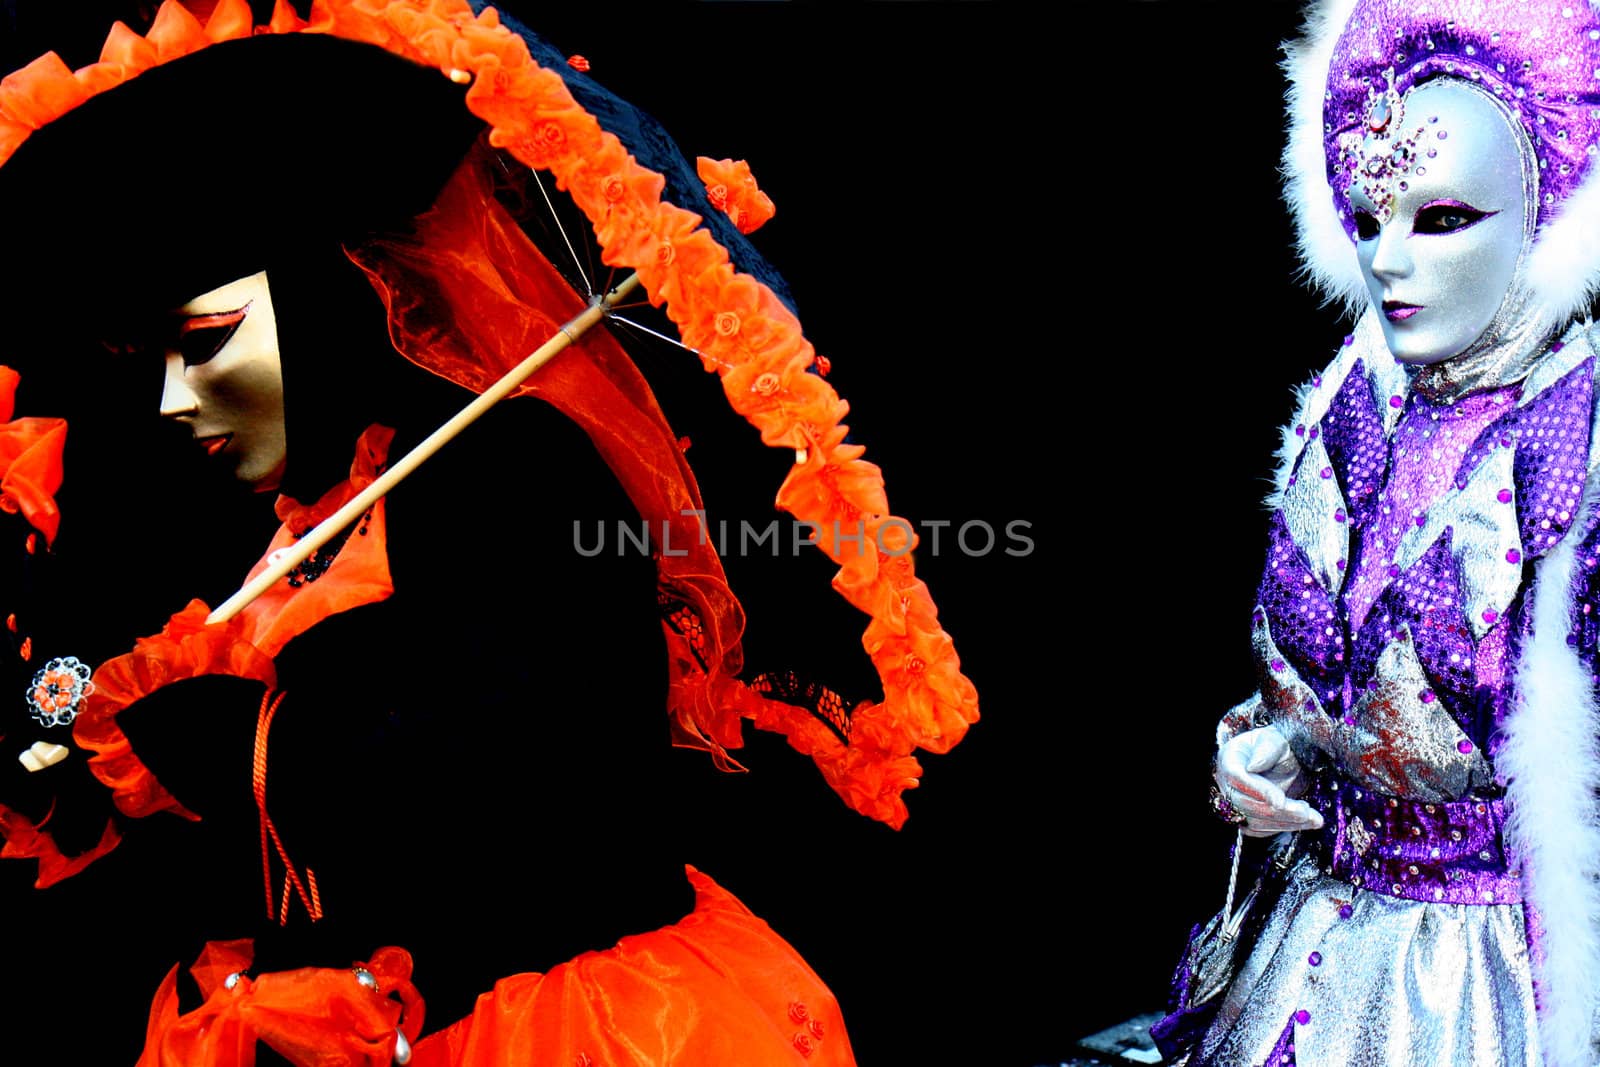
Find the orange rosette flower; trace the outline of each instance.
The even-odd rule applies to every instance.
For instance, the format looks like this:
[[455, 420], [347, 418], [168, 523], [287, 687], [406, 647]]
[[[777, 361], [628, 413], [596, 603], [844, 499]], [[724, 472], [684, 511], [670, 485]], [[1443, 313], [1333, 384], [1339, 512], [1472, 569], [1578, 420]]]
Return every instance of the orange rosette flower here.
[[597, 215], [591, 215], [594, 231], [602, 249], [602, 260], [611, 266], [628, 266], [644, 258], [643, 244], [653, 238], [648, 223], [665, 181], [658, 175], [639, 174], [628, 159], [623, 166], [615, 166], [613, 160], [597, 160], [594, 167], [598, 197], [602, 205]]
[[720, 373], [749, 361], [769, 349], [798, 345], [803, 340], [798, 323], [770, 290], [748, 276], [737, 274], [730, 264], [721, 264], [694, 280], [696, 299], [683, 309], [668, 308], [680, 329], [685, 343], [701, 353], [708, 370]]
[[[508, 149], [526, 164], [529, 156], [547, 163], [545, 157], [552, 147], [564, 143], [566, 135], [558, 123], [552, 123], [547, 116], [536, 122], [532, 110], [537, 102], [547, 97], [560, 83], [559, 75], [530, 64], [527, 70], [506, 71], [506, 79], [488, 79], [475, 82], [467, 97], [468, 109], [491, 126], [490, 141], [494, 146]], [[544, 124], [550, 125], [552, 129], [542, 132], [535, 127]], [[528, 143], [542, 137], [544, 143]]]
[[729, 262], [714, 267], [696, 280], [697, 295], [689, 306], [669, 306], [667, 312], [678, 328], [684, 344], [701, 355], [707, 371], [718, 372], [735, 361], [731, 358], [716, 363], [709, 358], [712, 348], [728, 349], [731, 356], [732, 339], [739, 335], [746, 319], [754, 315], [761, 305], [760, 293], [765, 289], [752, 278], [737, 273]]
[[696, 251], [693, 247], [700, 235], [696, 233], [701, 221], [698, 215], [663, 202], [613, 248], [607, 248], [601, 259], [609, 265], [630, 267], [636, 271], [653, 304], [661, 304], [665, 298], [663, 292], [668, 280], [677, 275], [680, 246], [686, 250], [685, 260], [704, 267], [711, 265], [706, 248]]
[[878, 571], [869, 582], [856, 587], [842, 587], [843, 571], [834, 584], [847, 599], [877, 620], [890, 632], [903, 634], [914, 628], [923, 632], [939, 632], [938, 612], [925, 583], [915, 577], [910, 554], [897, 556], [885, 554], [878, 561]]
[[893, 634], [876, 619], [868, 626], [863, 642], [885, 684], [885, 704], [908, 727], [917, 746], [943, 754], [963, 738], [969, 725], [977, 719], [976, 694], [970, 683], [961, 674], [951, 640], [941, 629], [930, 633], [910, 627], [905, 634]]
[[535, 97], [539, 91], [538, 72], [520, 39], [500, 24], [495, 8], [485, 8], [479, 19], [463, 27], [452, 54], [454, 66], [474, 72], [474, 79], [467, 92], [468, 105], [474, 113], [498, 126], [500, 118], [511, 119], [521, 104]]
[[[796, 514], [819, 514], [860, 519], [864, 523], [886, 513], [889, 507], [881, 471], [877, 465], [860, 458], [866, 452], [863, 446], [843, 442], [848, 426], [831, 425], [822, 437], [817, 435], [833, 410], [825, 403], [821, 412], [797, 410], [797, 422], [806, 435], [809, 450], [806, 461], [793, 467], [779, 493], [780, 506]], [[832, 396], [832, 390], [819, 380], [819, 384]]]
[[761, 191], [747, 162], [740, 160], [715, 160], [699, 156], [696, 161], [698, 175], [706, 186], [707, 196], [713, 206], [725, 212], [740, 232], [746, 234], [752, 233], [774, 217], [776, 209], [772, 199]]
[[198, 822], [199, 816], [186, 808], [166, 790], [136, 755], [115, 717], [134, 702], [174, 682], [206, 675], [221, 674], [258, 680], [271, 687], [276, 677], [273, 661], [241, 637], [245, 621], [241, 616], [224, 625], [205, 625], [210, 608], [196, 599], [171, 619], [159, 634], [138, 640], [132, 652], [105, 662], [92, 676], [95, 688], [72, 726], [74, 743], [93, 753], [88, 762], [93, 775], [112, 790], [116, 808], [130, 817], [145, 817], [165, 810]]
[[812, 447], [813, 438], [807, 427], [836, 424], [849, 409], [821, 378], [807, 371], [814, 357], [810, 344], [798, 339], [793, 345], [776, 346], [759, 357], [729, 370], [723, 377], [723, 387], [731, 405], [761, 432], [762, 441], [770, 446], [803, 449]]
[[[683, 309], [684, 313], [692, 313], [695, 305], [703, 301], [699, 278], [714, 276], [718, 269], [728, 263], [728, 252], [703, 229], [695, 229], [687, 238], [676, 241], [671, 264], [672, 268], [658, 284], [657, 297], [668, 306]], [[697, 227], [701, 221], [701, 217], [689, 212]]]

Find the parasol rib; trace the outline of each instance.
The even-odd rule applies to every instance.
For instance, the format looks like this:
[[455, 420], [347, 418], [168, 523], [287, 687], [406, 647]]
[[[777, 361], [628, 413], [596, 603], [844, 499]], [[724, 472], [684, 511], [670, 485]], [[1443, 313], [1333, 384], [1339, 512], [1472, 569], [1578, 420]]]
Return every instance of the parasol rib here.
[[605, 295], [559, 328], [557, 333], [376, 478], [369, 486], [303, 536], [294, 546], [278, 553], [268, 568], [221, 604], [206, 619], [207, 624], [227, 622], [363, 514], [394, 487], [453, 438], [507, 396], [546, 363], [575, 342], [639, 284], [638, 274], [630, 274]]

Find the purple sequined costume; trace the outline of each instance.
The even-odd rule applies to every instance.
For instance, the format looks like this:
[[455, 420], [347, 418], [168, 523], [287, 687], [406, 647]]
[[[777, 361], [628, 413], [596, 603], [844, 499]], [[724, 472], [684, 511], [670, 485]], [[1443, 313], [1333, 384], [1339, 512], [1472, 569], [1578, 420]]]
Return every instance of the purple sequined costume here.
[[[1288, 885], [1189, 1064], [1228, 1065], [1542, 1064], [1536, 1006], [1534, 912], [1524, 904], [1524, 871], [1506, 828], [1511, 800], [1498, 761], [1533, 663], [1535, 622], [1556, 629], [1573, 661], [1592, 673], [1597, 633], [1597, 517], [1583, 499], [1593, 458], [1595, 339], [1581, 326], [1517, 365], [1520, 381], [1483, 380], [1459, 395], [1429, 395], [1388, 355], [1374, 315], [1368, 315], [1329, 368], [1304, 395], [1251, 633], [1261, 691], [1224, 718], [1218, 741], [1253, 727], [1276, 723], [1317, 783], [1309, 800], [1327, 820], [1314, 846], [1289, 872]], [[1552, 576], [1564, 586], [1540, 615], [1533, 602]]]

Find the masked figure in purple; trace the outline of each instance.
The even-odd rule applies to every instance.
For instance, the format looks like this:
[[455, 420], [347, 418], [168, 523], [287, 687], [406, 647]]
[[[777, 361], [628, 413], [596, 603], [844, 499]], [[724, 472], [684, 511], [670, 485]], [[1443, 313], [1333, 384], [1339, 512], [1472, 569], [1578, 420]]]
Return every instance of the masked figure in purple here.
[[1303, 257], [1320, 286], [1359, 316], [1334, 360], [1304, 388], [1284, 438], [1267, 558], [1250, 629], [1260, 690], [1221, 720], [1216, 775], [1224, 810], [1254, 836], [1294, 835], [1293, 857], [1204, 1029], [1179, 1061], [1197, 1065], [1595, 1064], [1600, 988], [1600, 829], [1596, 650], [1600, 635], [1600, 451], [1593, 440], [1597, 333], [1587, 318], [1600, 274], [1600, 15], [1587, 1], [1330, 0], [1313, 7], [1304, 37], [1289, 47], [1291, 135], [1285, 157]]

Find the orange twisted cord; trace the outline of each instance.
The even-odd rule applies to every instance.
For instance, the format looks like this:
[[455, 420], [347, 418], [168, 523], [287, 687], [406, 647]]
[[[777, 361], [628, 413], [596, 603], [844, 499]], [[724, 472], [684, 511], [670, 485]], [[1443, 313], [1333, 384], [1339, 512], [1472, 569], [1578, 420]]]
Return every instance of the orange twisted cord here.
[[[287, 693], [280, 692], [274, 697], [269, 689], [263, 696], [258, 717], [253, 756], [253, 793], [259, 814], [266, 912], [269, 919], [276, 917], [282, 926], [287, 924], [291, 884], [313, 922], [321, 919], [323, 914], [314, 873], [308, 866], [306, 874], [311, 886], [309, 895], [266, 808], [266, 778], [268, 737], [272, 722]], [[275, 917], [271, 882], [269, 840], [286, 868], [281, 900]]]

